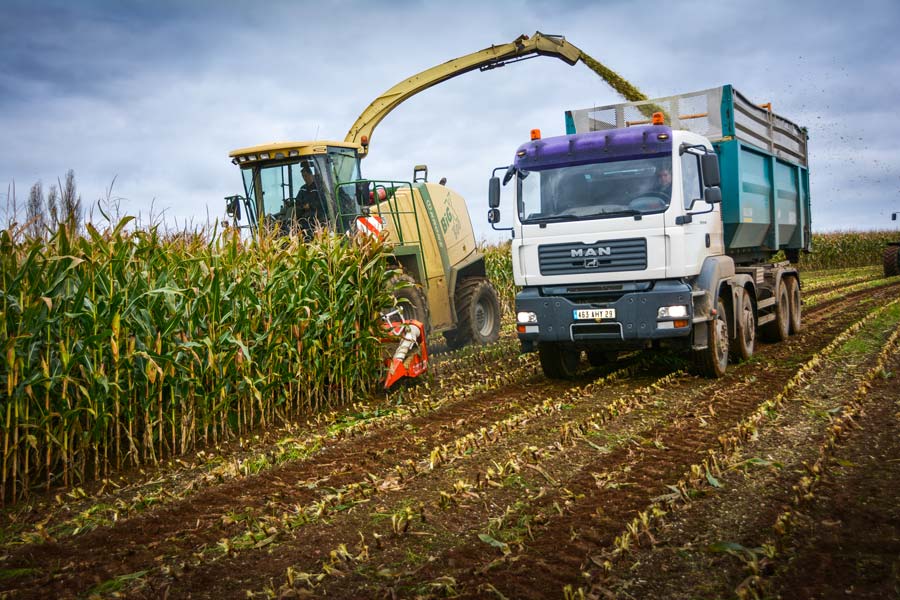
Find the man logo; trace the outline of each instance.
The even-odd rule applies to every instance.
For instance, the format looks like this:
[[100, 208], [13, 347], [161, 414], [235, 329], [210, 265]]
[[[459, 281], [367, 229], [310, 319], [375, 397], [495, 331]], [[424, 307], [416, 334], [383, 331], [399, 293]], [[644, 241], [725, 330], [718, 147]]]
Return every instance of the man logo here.
[[599, 268], [600, 264], [598, 259], [596, 258], [593, 258], [589, 259], [585, 259], [584, 264], [584, 268]]
[[611, 256], [611, 247], [596, 247], [598, 248], [576, 249], [570, 250], [571, 258], [585, 257], [586, 258], [590, 257], [607, 256]]

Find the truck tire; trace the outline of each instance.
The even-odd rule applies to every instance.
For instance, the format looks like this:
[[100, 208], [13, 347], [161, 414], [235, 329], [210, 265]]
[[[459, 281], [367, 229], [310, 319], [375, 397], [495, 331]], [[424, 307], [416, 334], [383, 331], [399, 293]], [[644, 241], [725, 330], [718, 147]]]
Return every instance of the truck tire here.
[[586, 353], [589, 364], [593, 367], [603, 367], [615, 362], [618, 357], [618, 351], [588, 350]]
[[741, 288], [739, 295], [739, 309], [734, 319], [736, 327], [735, 341], [731, 348], [731, 356], [734, 361], [742, 361], [749, 360], [753, 355], [755, 348], [757, 316], [755, 306], [752, 301], [749, 291], [745, 288]]
[[727, 313], [723, 300], [719, 298], [717, 302], [717, 313], [713, 320], [709, 322], [709, 331], [707, 348], [695, 352], [695, 363], [700, 374], [712, 378], [720, 378], [726, 373], [729, 355], [729, 333]]
[[496, 342], [499, 337], [501, 314], [499, 299], [495, 289], [489, 280], [479, 277], [473, 277], [462, 280], [458, 285], [455, 296], [457, 319], [457, 326], [455, 330], [445, 333], [445, 338], [450, 348], [458, 348], [468, 344], [482, 345]]
[[761, 332], [765, 340], [769, 342], [779, 342], [788, 338], [790, 331], [790, 299], [785, 279], [788, 278], [783, 278], [778, 287], [774, 309], [775, 319], [764, 325]]
[[799, 333], [802, 329], [802, 304], [801, 293], [798, 279], [792, 276], [787, 278], [787, 291], [789, 299], [789, 333], [792, 335]]
[[394, 289], [401, 281], [409, 284], [401, 289], [395, 289], [394, 295], [402, 312], [405, 319], [412, 319], [421, 322], [425, 327], [427, 336], [431, 329], [428, 306], [426, 297], [420, 285], [416, 283], [414, 279], [407, 275], [396, 275], [390, 280], [390, 284]]
[[883, 257], [884, 277], [890, 277], [900, 275], [900, 245], [890, 245], [884, 248]]
[[538, 347], [540, 363], [545, 376], [551, 379], [572, 379], [576, 375], [581, 356], [581, 352], [573, 348], [567, 347], [557, 343], [543, 342]]

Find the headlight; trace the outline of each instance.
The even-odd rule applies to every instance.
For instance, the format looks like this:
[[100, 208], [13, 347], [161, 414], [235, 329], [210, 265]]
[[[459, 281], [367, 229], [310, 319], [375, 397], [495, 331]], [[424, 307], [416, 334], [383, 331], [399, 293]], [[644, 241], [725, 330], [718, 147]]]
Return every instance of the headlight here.
[[677, 305], [675, 306], [666, 306], [658, 308], [658, 319], [671, 318], [685, 318], [688, 314], [688, 307], [684, 305]]
[[537, 315], [533, 312], [523, 311], [517, 313], [517, 323], [537, 323]]

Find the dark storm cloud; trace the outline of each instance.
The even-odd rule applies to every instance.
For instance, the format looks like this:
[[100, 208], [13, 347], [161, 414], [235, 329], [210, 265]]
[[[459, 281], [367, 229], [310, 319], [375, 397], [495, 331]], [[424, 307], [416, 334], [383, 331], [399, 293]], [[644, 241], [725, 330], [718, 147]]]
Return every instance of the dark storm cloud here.
[[[887, 226], [883, 216], [893, 202], [900, 211], [900, 125], [891, 113], [898, 93], [900, 45], [892, 29], [900, 19], [900, 4], [893, 1], [855, 3], [833, 2], [504, 2], [500, 3], [378, 2], [81, 2], [4, 2], [0, 27], [0, 182], [17, 181], [20, 203], [32, 181], [50, 182], [73, 167], [87, 201], [102, 195], [114, 176], [126, 210], [146, 214], [150, 203], [180, 221], [222, 216], [222, 196], [239, 191], [240, 178], [226, 157], [230, 149], [274, 140], [341, 138], [366, 104], [399, 80], [451, 58], [537, 30], [563, 35], [654, 97], [731, 83], [755, 102], [772, 101], [777, 111], [810, 129], [814, 225], [819, 228]], [[479, 236], [492, 233], [484, 222], [486, 181], [492, 167], [506, 163], [533, 126], [550, 135], [563, 133], [563, 110], [619, 101], [613, 91], [581, 64], [573, 68], [555, 60], [540, 59], [484, 73], [472, 73], [423, 92], [397, 108], [378, 128], [364, 170], [372, 177], [410, 178], [412, 165], [425, 162], [467, 198]]]

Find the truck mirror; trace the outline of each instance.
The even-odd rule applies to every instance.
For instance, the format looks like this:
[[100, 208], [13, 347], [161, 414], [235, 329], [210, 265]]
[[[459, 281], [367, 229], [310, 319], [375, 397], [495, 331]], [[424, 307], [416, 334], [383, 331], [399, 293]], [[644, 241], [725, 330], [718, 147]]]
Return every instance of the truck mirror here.
[[500, 213], [499, 209], [495, 208], [491, 208], [488, 212], [488, 222], [491, 224], [497, 224], [500, 220]]
[[497, 177], [492, 177], [489, 181], [489, 197], [488, 199], [490, 208], [495, 209], [499, 207], [500, 201], [500, 179]]
[[720, 185], [721, 181], [719, 169], [718, 156], [714, 153], [707, 152], [701, 156], [701, 166], [704, 184], [708, 187], [715, 187]]
[[722, 203], [722, 197], [721, 188], [717, 186], [714, 187], [707, 187], [704, 194], [704, 198], [707, 203], [712, 204]]
[[428, 174], [428, 169], [427, 165], [414, 165], [413, 181], [414, 183], [421, 182], [427, 182]]
[[240, 196], [230, 196], [225, 198], [226, 202], [226, 214], [237, 222], [241, 220], [241, 213]]
[[504, 187], [512, 179], [516, 172], [516, 169], [514, 165], [510, 165], [503, 177], [503, 183]]
[[892, 216], [892, 220], [895, 221], [896, 221], [899, 213], [893, 213]]

